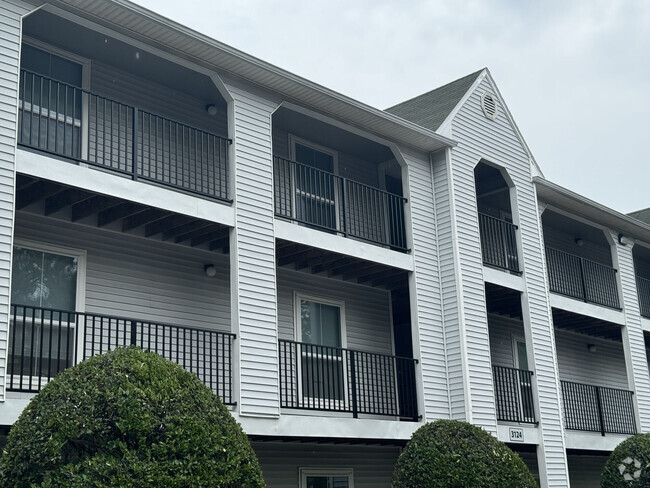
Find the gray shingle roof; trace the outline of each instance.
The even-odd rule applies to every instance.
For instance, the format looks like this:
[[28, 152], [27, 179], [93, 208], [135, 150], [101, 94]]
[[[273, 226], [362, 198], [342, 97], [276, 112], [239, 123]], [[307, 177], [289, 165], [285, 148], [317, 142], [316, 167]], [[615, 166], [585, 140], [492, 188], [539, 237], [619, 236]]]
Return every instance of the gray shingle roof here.
[[650, 208], [640, 210], [628, 213], [629, 216], [646, 223], [650, 224]]
[[482, 69], [478, 71], [431, 91], [386, 109], [385, 111], [402, 118], [413, 122], [425, 128], [436, 131], [456, 106], [477, 78], [484, 70]]

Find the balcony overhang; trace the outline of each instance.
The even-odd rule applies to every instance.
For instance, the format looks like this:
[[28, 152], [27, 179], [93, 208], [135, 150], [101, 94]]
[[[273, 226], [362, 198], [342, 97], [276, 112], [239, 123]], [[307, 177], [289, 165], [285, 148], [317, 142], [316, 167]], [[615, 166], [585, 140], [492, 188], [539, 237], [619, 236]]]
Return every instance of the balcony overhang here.
[[335, 118], [375, 133], [388, 140], [405, 144], [425, 152], [431, 152], [456, 145], [454, 141], [418, 125], [365, 104], [284, 70], [222, 43], [126, 0], [108, 0], [100, 2], [93, 0], [61, 0], [50, 2], [53, 6], [141, 42], [162, 53], [170, 53], [209, 71], [226, 73], [271, 90], [288, 99], [305, 104]]
[[126, 234], [224, 253], [229, 252], [229, 227], [222, 224], [124, 199], [94, 192], [89, 190], [30, 175], [18, 173], [16, 177], [16, 212], [24, 211]]

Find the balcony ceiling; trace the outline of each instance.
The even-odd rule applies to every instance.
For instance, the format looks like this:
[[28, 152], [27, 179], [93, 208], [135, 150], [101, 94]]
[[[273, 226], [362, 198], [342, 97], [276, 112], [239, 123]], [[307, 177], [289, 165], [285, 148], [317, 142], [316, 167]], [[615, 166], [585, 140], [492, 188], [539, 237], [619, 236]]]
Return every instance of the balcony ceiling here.
[[208, 103], [225, 105], [225, 101], [210, 79], [204, 75], [162, 58], [151, 54], [119, 40], [87, 28], [41, 9], [26, 17], [23, 25], [24, 35], [54, 46], [87, 59], [116, 68], [138, 77], [158, 83], [172, 89], [187, 93]]
[[595, 337], [622, 342], [621, 326], [607, 321], [570, 312], [558, 309], [553, 309], [553, 321], [555, 328], [567, 330], [578, 333], [589, 335]]
[[392, 290], [401, 289], [408, 287], [408, 273], [403, 270], [333, 252], [323, 250], [304, 245], [281, 240], [276, 241], [276, 265], [307, 273], [320, 275], [349, 282]]
[[605, 247], [609, 249], [610, 245], [601, 229], [588, 225], [580, 221], [572, 219], [559, 213], [554, 212], [550, 210], [546, 210], [542, 215], [543, 226], [552, 228], [573, 236]]
[[98, 194], [82, 189], [22, 174], [16, 174], [16, 210], [29, 212], [117, 232], [223, 253], [229, 252], [229, 228], [220, 224], [143, 205], [114, 197]]
[[521, 305], [521, 295], [518, 291], [496, 285], [487, 282], [485, 286], [487, 313], [500, 315], [521, 320], [523, 317]]

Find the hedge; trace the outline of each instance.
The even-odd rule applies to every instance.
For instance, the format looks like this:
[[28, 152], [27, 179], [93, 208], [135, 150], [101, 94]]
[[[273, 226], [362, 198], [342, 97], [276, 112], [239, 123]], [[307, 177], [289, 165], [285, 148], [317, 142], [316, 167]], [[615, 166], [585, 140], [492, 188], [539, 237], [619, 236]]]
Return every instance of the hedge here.
[[8, 488], [39, 487], [109, 487], [156, 488], [205, 487], [256, 488], [265, 486], [258, 461], [245, 434], [216, 395], [193, 374], [153, 353], [134, 348], [122, 348], [87, 360], [57, 376], [34, 397], [12, 428], [0, 462], [0, 486]]
[[607, 459], [601, 475], [601, 486], [607, 488], [631, 487], [638, 488], [650, 488], [650, 434], [637, 434], [620, 443]]
[[465, 422], [446, 420], [440, 420], [423, 426], [415, 432], [399, 457], [393, 475], [392, 488], [451, 488], [470, 487], [493, 488], [531, 488], [538, 487], [529, 470], [519, 456], [497, 439], [482, 429]]

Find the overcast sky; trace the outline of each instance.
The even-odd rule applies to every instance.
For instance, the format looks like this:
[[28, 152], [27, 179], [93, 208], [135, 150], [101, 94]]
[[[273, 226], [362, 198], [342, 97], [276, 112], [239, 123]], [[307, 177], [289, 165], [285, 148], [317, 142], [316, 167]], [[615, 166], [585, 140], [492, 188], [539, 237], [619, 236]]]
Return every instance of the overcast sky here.
[[136, 0], [139, 4], [234, 47], [353, 98], [382, 109], [425, 92], [484, 67], [489, 68], [507, 104], [545, 176], [552, 181], [624, 213], [650, 206], [650, 158], [646, 144], [650, 142], [650, 0], [555, 0], [533, 1], [513, 0], [492, 1], [482, 0], [427, 1], [405, 0], [188, 0]]

